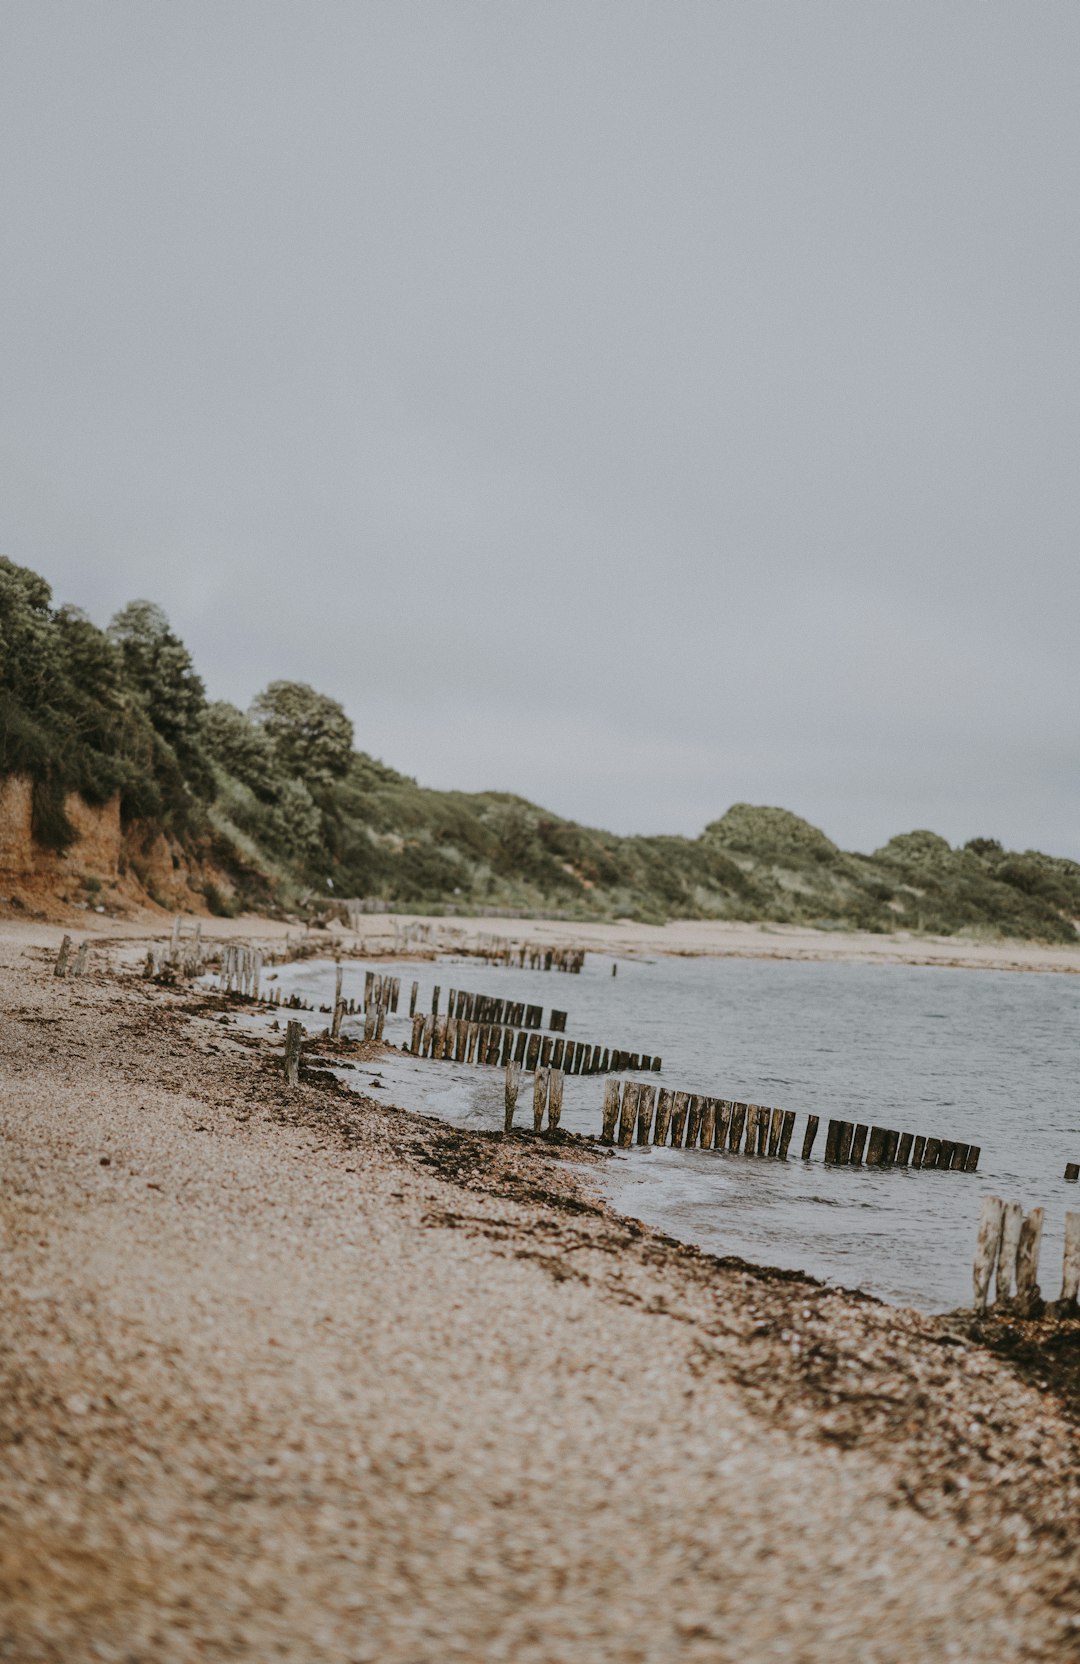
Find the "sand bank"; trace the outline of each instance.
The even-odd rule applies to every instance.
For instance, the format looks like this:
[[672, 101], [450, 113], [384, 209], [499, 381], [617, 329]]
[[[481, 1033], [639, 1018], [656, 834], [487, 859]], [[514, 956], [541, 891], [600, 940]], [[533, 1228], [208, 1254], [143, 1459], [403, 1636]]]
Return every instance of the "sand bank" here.
[[0, 1263], [0, 1658], [36, 1661], [296, 1660], [296, 1664], [418, 1664], [829, 1661], [1065, 1658], [1075, 1649], [1080, 1485], [1069, 1402], [946, 1325], [787, 1276], [705, 1258], [614, 1214], [596, 1198], [596, 1148], [462, 1133], [311, 1078], [288, 1092], [273, 1043], [240, 1035], [216, 999], [146, 983], [124, 968], [140, 946], [98, 951], [89, 977], [57, 982], [44, 934], [1, 932]]

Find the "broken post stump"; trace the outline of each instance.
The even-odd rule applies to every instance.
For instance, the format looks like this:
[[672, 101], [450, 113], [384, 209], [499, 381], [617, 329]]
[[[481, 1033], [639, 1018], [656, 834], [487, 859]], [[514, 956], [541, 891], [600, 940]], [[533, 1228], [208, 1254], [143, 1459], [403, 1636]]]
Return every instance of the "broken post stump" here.
[[68, 959], [72, 943], [70, 935], [64, 934], [54, 966], [54, 977], [64, 977], [67, 973]]
[[1073, 1163], [1071, 1162], [1066, 1164], [1064, 1175], [1065, 1182], [1077, 1183], [1080, 1178], [1080, 1163]]

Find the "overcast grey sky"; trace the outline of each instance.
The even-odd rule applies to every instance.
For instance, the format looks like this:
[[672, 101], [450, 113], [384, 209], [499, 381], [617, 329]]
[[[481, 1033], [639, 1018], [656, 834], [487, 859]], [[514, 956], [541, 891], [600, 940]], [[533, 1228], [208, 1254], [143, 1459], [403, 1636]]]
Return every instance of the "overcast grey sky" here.
[[304, 679], [344, 701], [363, 747], [431, 785], [514, 789], [570, 816], [628, 831], [697, 831], [736, 799], [785, 804], [851, 847], [870, 848], [913, 825], [1079, 855], [1080, 5], [1044, 3], [572, 3], [132, 4], [0, 0], [0, 547], [102, 621], [134, 595], [161, 601], [217, 696], [243, 704], [273, 677]]

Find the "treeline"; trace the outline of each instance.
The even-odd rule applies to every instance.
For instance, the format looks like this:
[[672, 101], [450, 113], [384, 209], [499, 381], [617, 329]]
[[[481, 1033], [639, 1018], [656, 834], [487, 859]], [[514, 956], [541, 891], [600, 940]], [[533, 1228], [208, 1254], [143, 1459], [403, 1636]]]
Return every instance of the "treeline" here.
[[102, 630], [75, 607], [55, 607], [45, 579], [0, 558], [0, 776], [21, 773], [33, 781], [33, 833], [43, 847], [63, 852], [76, 837], [64, 806], [70, 791], [97, 805], [117, 797], [137, 876], [139, 839], [164, 833], [189, 860], [193, 883], [215, 909], [288, 906], [343, 896], [377, 895], [416, 909], [481, 906], [552, 908], [586, 917], [712, 917], [947, 934], [962, 930], [1057, 941], [1075, 941], [1080, 908], [1080, 865], [1034, 852], [1011, 853], [991, 838], [976, 838], [957, 850], [930, 831], [903, 833], [870, 856], [844, 852], [817, 829], [786, 811], [739, 804], [698, 837], [621, 837], [562, 819], [510, 794], [433, 792], [354, 748], [353, 727], [339, 702], [300, 683], [273, 681], [246, 710], [209, 700], [190, 655], [158, 606], [133, 601]]

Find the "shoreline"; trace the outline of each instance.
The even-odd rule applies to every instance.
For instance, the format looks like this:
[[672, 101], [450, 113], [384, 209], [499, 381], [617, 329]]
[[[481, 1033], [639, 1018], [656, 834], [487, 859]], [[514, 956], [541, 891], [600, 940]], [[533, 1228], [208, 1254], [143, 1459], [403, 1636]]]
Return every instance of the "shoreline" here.
[[[357, 931], [337, 923], [307, 932], [306, 941], [325, 939], [327, 951], [423, 959], [458, 945], [466, 952], [477, 952], [484, 940], [552, 947], [570, 945], [612, 957], [708, 957], [774, 959], [811, 963], [859, 963], [1055, 974], [1080, 974], [1080, 946], [1042, 944], [1010, 939], [984, 941], [965, 937], [931, 937], [823, 930], [809, 927], [710, 920], [679, 920], [657, 927], [627, 921], [567, 923], [563, 921], [414, 914], [366, 914]], [[65, 931], [118, 943], [168, 940], [174, 916], [144, 912], [112, 917], [74, 911], [62, 924], [8, 912], [0, 918], [0, 931], [58, 943]], [[251, 940], [279, 946], [304, 934], [304, 925], [253, 913], [226, 918], [205, 914], [181, 915], [188, 931], [199, 921], [205, 940]], [[431, 946], [395, 947], [406, 932], [430, 931]]]
[[591, 1176], [604, 1156], [586, 1142], [470, 1132], [349, 1092], [315, 1069], [291, 1092], [281, 1078], [279, 1046], [239, 1032], [222, 996], [144, 981], [135, 969], [147, 936], [96, 949], [87, 977], [54, 979], [52, 932], [0, 932], [5, 1093], [0, 1103], [0, 1436], [14, 1457], [0, 1507], [0, 1656], [53, 1661], [283, 1657], [301, 1664], [429, 1664], [503, 1657], [527, 1664], [686, 1660], [900, 1661], [951, 1654], [1021, 1659], [1075, 1657], [1080, 1397], [1050, 1371], [1034, 1325], [980, 1326], [924, 1316], [786, 1273], [702, 1254], [608, 1208]]

